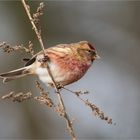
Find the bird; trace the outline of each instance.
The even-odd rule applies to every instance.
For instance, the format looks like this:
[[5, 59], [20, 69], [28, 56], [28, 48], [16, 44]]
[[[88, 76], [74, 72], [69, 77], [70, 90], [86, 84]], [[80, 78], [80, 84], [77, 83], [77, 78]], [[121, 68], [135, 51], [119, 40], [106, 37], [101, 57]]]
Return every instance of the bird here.
[[54, 79], [56, 83], [64, 86], [67, 85], [71, 84], [77, 81], [83, 77], [87, 71], [91, 66], [94, 60], [100, 58], [94, 46], [92, 45], [87, 41], [79, 41], [79, 42], [67, 44], [59, 44], [48, 48], [43, 51], [41, 51], [36, 54], [30, 59], [28, 60], [24, 66], [24, 67], [14, 70], [5, 73], [1, 73], [0, 76], [3, 80], [3, 83], [9, 82], [9, 81], [29, 75], [38, 75], [39, 79], [44, 83], [48, 85], [52, 85], [53, 83], [52, 79], [49, 74], [47, 69], [46, 68], [46, 63], [48, 64], [49, 68]]

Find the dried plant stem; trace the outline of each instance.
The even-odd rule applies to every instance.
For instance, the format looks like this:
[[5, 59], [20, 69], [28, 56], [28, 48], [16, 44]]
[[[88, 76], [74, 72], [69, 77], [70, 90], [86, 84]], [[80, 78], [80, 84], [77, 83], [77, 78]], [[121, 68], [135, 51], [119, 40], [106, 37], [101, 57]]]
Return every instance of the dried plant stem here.
[[22, 0], [22, 3], [28, 16], [33, 28], [33, 29], [35, 32], [39, 41], [41, 47], [43, 52], [44, 52], [45, 55], [45, 50], [44, 46], [41, 35], [37, 28], [31, 15], [30, 12], [29, 6], [26, 4], [25, 0]]
[[26, 100], [28, 100], [32, 98], [33, 98], [32, 95], [32, 93], [30, 92], [24, 93], [22, 92], [16, 93], [13, 91], [11, 91], [11, 92], [1, 97], [2, 100], [9, 99], [10, 99], [14, 102], [22, 102]]
[[63, 116], [65, 119], [67, 124], [67, 128], [72, 137], [72, 140], [76, 140], [76, 137], [73, 129], [72, 122], [71, 122], [69, 117], [66, 111], [64, 103], [59, 89], [57, 86], [57, 85], [51, 72], [48, 64], [46, 63], [45, 62], [46, 66], [46, 67], [50, 77], [51, 77], [52, 82], [56, 92], [58, 99], [63, 111]]
[[105, 121], [109, 124], [114, 124], [115, 125], [117, 124], [112, 122], [112, 118], [109, 117], [105, 115], [103, 111], [101, 111], [101, 109], [94, 104], [88, 101], [87, 98], [85, 101], [84, 99], [80, 97], [81, 93], [82, 92], [76, 92], [71, 90], [64, 87], [61, 87], [64, 89], [72, 93], [79, 99], [87, 106], [92, 110], [92, 112], [94, 115], [95, 116], [99, 117], [100, 119]]
[[[65, 119], [67, 124], [67, 128], [72, 137], [72, 140], [76, 140], [76, 137], [73, 129], [72, 122], [71, 122], [67, 113], [65, 107], [61, 94], [59, 88], [58, 88], [56, 83], [51, 72], [48, 64], [46, 60], [45, 64], [50, 77], [51, 77], [53, 84], [54, 87], [57, 95], [58, 99], [63, 111], [63, 116]], [[36, 34], [38, 39], [43, 52], [44, 52], [44, 57], [45, 55], [45, 51], [44, 46], [41, 35], [37, 28], [31, 15], [30, 12], [29, 6], [26, 4], [25, 0], [22, 0], [22, 3], [25, 9], [31, 23]]]

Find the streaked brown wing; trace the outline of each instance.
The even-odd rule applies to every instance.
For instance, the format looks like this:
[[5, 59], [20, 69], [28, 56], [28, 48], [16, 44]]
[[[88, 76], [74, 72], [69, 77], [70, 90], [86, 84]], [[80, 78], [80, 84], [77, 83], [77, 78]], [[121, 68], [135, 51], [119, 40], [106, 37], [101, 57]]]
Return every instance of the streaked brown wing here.
[[[58, 44], [58, 45], [45, 49], [45, 53], [48, 54], [48, 57], [50, 53], [53, 53], [54, 52], [54, 54], [58, 55], [57, 54], [60, 54], [61, 53], [61, 55], [64, 54], [65, 51], [67, 51], [67, 50], [65, 50], [64, 48], [69, 48], [69, 44]], [[25, 66], [28, 66], [32, 64], [36, 61], [36, 57], [37, 57], [37, 55], [43, 53], [43, 51], [39, 52], [32, 57], [25, 65]], [[64, 50], [65, 50], [65, 51]]]

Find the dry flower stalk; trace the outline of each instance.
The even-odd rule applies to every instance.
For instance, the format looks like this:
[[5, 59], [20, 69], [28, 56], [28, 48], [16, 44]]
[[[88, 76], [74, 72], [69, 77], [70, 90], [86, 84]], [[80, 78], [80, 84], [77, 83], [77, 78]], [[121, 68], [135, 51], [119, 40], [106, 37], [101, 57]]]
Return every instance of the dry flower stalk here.
[[36, 11], [37, 12], [33, 14], [33, 19], [35, 23], [36, 24], [40, 23], [39, 22], [40, 15], [41, 17], [43, 15], [43, 11], [44, 7], [45, 6], [43, 2], [41, 2], [38, 7]]
[[41, 35], [36, 26], [34, 20], [31, 15], [30, 12], [30, 6], [26, 4], [25, 0], [22, 0], [22, 3], [24, 7], [30, 21], [32, 25], [33, 29], [35, 32], [40, 44], [40, 48], [41, 46], [43, 53], [45, 49], [44, 46]]
[[39, 82], [37, 81], [35, 81], [36, 87], [39, 91], [40, 92], [40, 96], [36, 97], [33, 98], [38, 101], [42, 104], [44, 104], [48, 106], [49, 107], [53, 107], [54, 111], [60, 115], [60, 116], [64, 117], [65, 115], [65, 113], [63, 109], [61, 104], [60, 103], [57, 105], [54, 104], [51, 98], [49, 98], [49, 92], [46, 92]]
[[33, 44], [30, 40], [28, 46], [29, 53], [33, 56], [34, 55]]
[[88, 91], [84, 92], [80, 91], [76, 92], [78, 91], [73, 91], [64, 87], [62, 88], [72, 93], [78, 97], [78, 99], [79, 99], [87, 106], [91, 109], [93, 114], [95, 115], [93, 116], [96, 116], [103, 120], [105, 120], [108, 124], [112, 124], [113, 122], [112, 123], [112, 118], [109, 117], [105, 115], [103, 111], [101, 111], [101, 109], [94, 104], [90, 102], [88, 101], [90, 100], [85, 100], [81, 97], [79, 96], [84, 94], [87, 93], [85, 94], [90, 93]]
[[38, 101], [42, 104], [44, 104], [48, 106], [49, 107], [54, 107], [54, 104], [51, 98], [49, 98], [49, 92], [45, 92], [45, 90], [43, 89], [38, 81], [35, 81], [35, 83], [38, 90], [39, 88], [40, 96], [34, 97], [34, 99]]
[[22, 45], [17, 45], [13, 46], [9, 44], [5, 43], [7, 42], [0, 43], [0, 48], [2, 48], [4, 52], [9, 53], [20, 50], [26, 51], [25, 52], [30, 54], [33, 55], [34, 55], [33, 46], [33, 44], [30, 40], [28, 46], [29, 47], [25, 47], [21, 44]]
[[[54, 88], [55, 88], [58, 99], [62, 109], [63, 109], [64, 113], [63, 117], [65, 118], [67, 124], [67, 128], [72, 137], [73, 140], [76, 140], [76, 138], [73, 128], [72, 124], [66, 111], [64, 103], [59, 89], [57, 86], [57, 85], [53, 77], [48, 64], [46, 60], [45, 64], [50, 77], [51, 77], [53, 84]], [[39, 41], [41, 47], [43, 52], [44, 52], [44, 56], [45, 58], [45, 53], [44, 49], [45, 50], [41, 35], [41, 33], [37, 28], [33, 18], [32, 17], [30, 13], [30, 9], [29, 5], [26, 4], [25, 0], [22, 0], [22, 3], [28, 16], [33, 28], [33, 29], [35, 32]], [[42, 10], [38, 10], [37, 12], [39, 13], [41, 11], [42, 13]], [[41, 8], [45, 6], [43, 6], [39, 6], [42, 7], [37, 9], [43, 9]], [[41, 5], [43, 5], [42, 3]]]
[[6, 100], [4, 99], [9, 99], [13, 101], [14, 102], [23, 102], [24, 101], [32, 98], [32, 93], [30, 92], [24, 93], [22, 92], [16, 93], [13, 91], [11, 91], [11, 92], [1, 97], [1, 99]]
[[91, 108], [92, 111], [94, 115], [98, 117], [103, 120], [105, 120], [108, 124], [112, 124], [112, 118], [110, 118], [107, 116], [105, 116], [104, 112], [100, 110], [100, 108], [96, 106], [96, 105], [92, 103], [87, 100], [82, 100], [84, 99], [80, 98], [85, 104], [86, 105]]

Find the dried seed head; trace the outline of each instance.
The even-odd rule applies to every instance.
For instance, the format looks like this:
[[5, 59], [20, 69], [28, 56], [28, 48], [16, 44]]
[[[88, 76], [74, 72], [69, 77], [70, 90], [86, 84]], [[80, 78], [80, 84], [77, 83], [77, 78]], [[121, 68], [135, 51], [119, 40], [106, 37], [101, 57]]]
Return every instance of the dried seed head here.
[[0, 98], [4, 100], [7, 99], [9, 99], [13, 101], [14, 102], [22, 102], [28, 99], [31, 99], [32, 97], [32, 93], [30, 92], [24, 93], [22, 92], [16, 93], [13, 91], [9, 92], [11, 93], [5, 95]]

